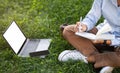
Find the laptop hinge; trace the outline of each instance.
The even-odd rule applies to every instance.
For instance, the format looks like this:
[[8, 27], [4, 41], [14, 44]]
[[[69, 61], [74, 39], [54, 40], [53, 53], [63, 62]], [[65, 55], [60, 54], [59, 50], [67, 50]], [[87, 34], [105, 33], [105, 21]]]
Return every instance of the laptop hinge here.
[[28, 40], [29, 39], [25, 39], [25, 40], [17, 54], [18, 55], [21, 51], [24, 45]]

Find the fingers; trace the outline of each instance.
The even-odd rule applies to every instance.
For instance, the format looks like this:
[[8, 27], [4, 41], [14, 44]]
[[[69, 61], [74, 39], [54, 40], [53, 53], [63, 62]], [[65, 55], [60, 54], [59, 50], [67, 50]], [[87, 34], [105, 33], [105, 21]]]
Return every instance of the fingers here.
[[82, 30], [83, 27], [80, 22], [76, 22], [75, 31], [76, 32], [83, 32], [83, 28]]
[[103, 44], [110, 45], [111, 44], [111, 40], [93, 40], [91, 41], [95, 44]]
[[80, 24], [80, 22], [76, 22], [76, 25], [79, 26]]
[[84, 32], [87, 30], [87, 26], [83, 24], [82, 23], [81, 28], [82, 26], [81, 31]]
[[104, 40], [93, 40], [91, 41], [95, 44], [103, 44], [104, 42]]
[[74, 31], [77, 32], [79, 31], [79, 28], [80, 22], [76, 22], [76, 24], [74, 28]]
[[87, 26], [79, 22], [76, 22], [76, 25], [74, 30], [76, 31], [74, 32], [83, 32], [87, 30]]

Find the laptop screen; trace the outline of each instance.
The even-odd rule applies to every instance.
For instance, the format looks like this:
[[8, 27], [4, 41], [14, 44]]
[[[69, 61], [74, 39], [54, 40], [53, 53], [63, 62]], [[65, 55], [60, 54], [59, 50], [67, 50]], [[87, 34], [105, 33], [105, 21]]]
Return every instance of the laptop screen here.
[[7, 41], [16, 54], [18, 53], [23, 44], [26, 39], [26, 38], [17, 25], [14, 21], [12, 23], [3, 35], [3, 36]]

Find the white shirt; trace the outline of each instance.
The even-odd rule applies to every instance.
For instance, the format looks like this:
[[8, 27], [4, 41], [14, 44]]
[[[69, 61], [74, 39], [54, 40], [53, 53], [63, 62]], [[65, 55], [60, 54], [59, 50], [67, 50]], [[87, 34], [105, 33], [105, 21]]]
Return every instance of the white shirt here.
[[114, 46], [120, 46], [120, 7], [118, 7], [117, 0], [94, 0], [94, 2], [91, 9], [83, 20], [82, 23], [87, 25], [88, 31], [92, 29], [96, 24], [98, 20], [99, 20], [101, 16], [103, 16], [108, 24], [110, 24], [110, 25], [112, 28], [111, 34], [114, 34], [115, 35], [115, 39], [111, 40], [112, 42], [113, 43], [110, 45]]

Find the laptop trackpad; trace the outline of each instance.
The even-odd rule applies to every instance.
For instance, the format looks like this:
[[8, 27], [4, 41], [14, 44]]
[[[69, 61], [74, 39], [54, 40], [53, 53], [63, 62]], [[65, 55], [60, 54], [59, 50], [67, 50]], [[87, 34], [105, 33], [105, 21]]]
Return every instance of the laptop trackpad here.
[[50, 39], [41, 39], [39, 44], [36, 50], [34, 51], [43, 51], [48, 50], [48, 48], [50, 44]]

